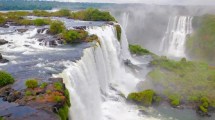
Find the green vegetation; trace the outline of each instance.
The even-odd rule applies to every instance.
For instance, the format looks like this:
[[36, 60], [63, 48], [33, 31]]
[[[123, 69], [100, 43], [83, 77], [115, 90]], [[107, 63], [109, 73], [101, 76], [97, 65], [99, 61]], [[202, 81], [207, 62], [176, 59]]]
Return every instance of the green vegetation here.
[[198, 17], [194, 17], [193, 24], [196, 29], [192, 35], [187, 37], [187, 41], [186, 46], [187, 51], [191, 57], [192, 57], [199, 60], [206, 61], [206, 62], [214, 64], [215, 58], [215, 53], [214, 55], [215, 47], [215, 15], [203, 15], [205, 16]]
[[33, 10], [33, 11], [32, 15], [40, 17], [50, 17], [50, 14], [52, 14], [44, 10]]
[[97, 9], [92, 8], [88, 8], [88, 9], [76, 12], [73, 12], [70, 17], [70, 18], [75, 19], [90, 21], [115, 21], [114, 17], [110, 15], [110, 13], [105, 11], [101, 11]]
[[[165, 57], [158, 57], [151, 62], [151, 63], [154, 67], [154, 71], [153, 69], [148, 75], [148, 79], [145, 84], [150, 83], [151, 87], [151, 88], [155, 88], [155, 91], [159, 94], [168, 98], [169, 98], [170, 102], [173, 106], [177, 106], [179, 105], [181, 100], [182, 100], [189, 103], [193, 103], [197, 104], [201, 99], [202, 97], [206, 97], [208, 102], [208, 105], [213, 106], [215, 106], [215, 95], [213, 94], [215, 91], [214, 87], [215, 85], [215, 71], [214, 67], [211, 67], [204, 63], [188, 61], [184, 58], [179, 61], [170, 60]], [[205, 101], [203, 106], [207, 106]], [[206, 108], [208, 107], [203, 107]]]
[[55, 21], [51, 23], [50, 28], [49, 30], [51, 34], [57, 34], [61, 33], [66, 29], [64, 25], [61, 21]]
[[55, 81], [54, 86], [56, 90], [61, 90], [59, 91], [63, 90], [63, 84], [60, 82], [56, 82]]
[[14, 83], [15, 80], [14, 79], [10, 74], [4, 71], [0, 71], [0, 87], [2, 87], [6, 85]]
[[[51, 24], [53, 29], [51, 29], [51, 33], [53, 34], [57, 34], [63, 32], [62, 30], [66, 28], [62, 28], [63, 26], [60, 27], [59, 22], [53, 22], [52, 24], [51, 20], [47, 19], [40, 19], [32, 20], [24, 18], [25, 16], [34, 15], [32, 16], [49, 17], [65, 17], [75, 19], [91, 21], [115, 21], [114, 17], [111, 16], [109, 12], [101, 11], [97, 9], [91, 8], [88, 9], [76, 12], [72, 12], [68, 9], [62, 9], [58, 11], [54, 12], [49, 12], [42, 10], [35, 10], [32, 12], [22, 11], [18, 11], [10, 12], [0, 13], [0, 24], [1, 26], [6, 24], [7, 22], [11, 22], [15, 24], [16, 25], [34, 25], [39, 26]], [[117, 27], [118, 32], [120, 32], [119, 28]], [[53, 25], [58, 25], [58, 30], [57, 27]]]
[[69, 106], [68, 105], [64, 105], [63, 107], [58, 110], [58, 115], [60, 116], [61, 120], [68, 120], [68, 115], [69, 117], [68, 113], [69, 115]]
[[203, 96], [200, 100], [201, 106], [200, 104], [199, 108], [202, 112], [207, 113], [208, 112], [209, 102], [208, 98], [204, 97]]
[[131, 45], [130, 43], [129, 48], [129, 49], [132, 54], [143, 55], [148, 55], [152, 53], [146, 49], [143, 48], [139, 45]]
[[26, 80], [25, 84], [27, 88], [32, 88], [33, 89], [37, 87], [38, 87], [38, 81], [35, 79], [28, 79], [30, 80]]
[[1, 16], [0, 17], [0, 25], [4, 25], [6, 22], [5, 18]]
[[62, 100], [61, 96], [54, 96], [54, 101], [57, 102], [62, 102], [63, 98]]
[[33, 95], [31, 91], [26, 91], [25, 94], [25, 96], [29, 96]]
[[117, 34], [117, 37], [118, 41], [121, 41], [121, 36], [122, 30], [120, 25], [115, 25], [116, 30]]
[[98, 36], [93, 34], [93, 35], [88, 36], [85, 41], [87, 42], [91, 42], [95, 41], [99, 43], [100, 46], [101, 44], [101, 43], [98, 37]]
[[86, 31], [82, 30], [68, 30], [63, 32], [63, 37], [67, 44], [68, 43], [70, 44], [76, 41], [79, 42], [83, 41], [87, 38], [88, 34]]
[[169, 96], [170, 104], [175, 107], [180, 105], [180, 97], [176, 95], [169, 95], [168, 98]]
[[68, 89], [67, 88], [64, 92], [64, 93], [66, 97], [66, 104], [69, 106], [71, 106], [70, 99], [70, 97]]
[[152, 90], [145, 90], [145, 91], [134, 93], [130, 93], [127, 98], [127, 99], [141, 104], [145, 106], [151, 106], [153, 102], [154, 99], [153, 99], [155, 95], [155, 92]]
[[[49, 23], [50, 22], [46, 19], [37, 19], [33, 20], [34, 25], [39, 26], [48, 25]], [[51, 21], [51, 20], [50, 19], [50, 21]]]
[[49, 84], [45, 82], [41, 84], [40, 87], [41, 88], [43, 89]]
[[54, 12], [53, 11], [52, 16], [65, 17], [69, 17], [71, 15], [71, 11], [67, 9], [62, 9], [56, 12]]

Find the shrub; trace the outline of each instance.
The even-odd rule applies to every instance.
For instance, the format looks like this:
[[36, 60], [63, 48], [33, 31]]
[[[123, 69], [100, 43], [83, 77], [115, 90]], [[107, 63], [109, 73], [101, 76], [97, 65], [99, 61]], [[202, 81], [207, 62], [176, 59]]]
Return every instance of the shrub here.
[[55, 21], [51, 23], [50, 28], [49, 30], [51, 34], [57, 34], [61, 33], [66, 29], [64, 25], [61, 21]]
[[53, 13], [53, 16], [64, 17], [69, 17], [71, 14], [70, 10], [66, 9], [62, 9], [58, 11]]
[[4, 25], [6, 22], [5, 18], [1, 16], [0, 17], [0, 25]]
[[48, 84], [45, 82], [41, 84], [40, 87], [40, 88], [44, 89]]
[[82, 41], [85, 40], [88, 35], [88, 33], [86, 31], [82, 30], [67, 30], [69, 31], [64, 31], [63, 33], [63, 37], [66, 42], [66, 43], [70, 43], [70, 44], [74, 42], [74, 41], [79, 42], [81, 42], [82, 39]]
[[187, 62], [186, 58], [182, 58], [181, 61], [182, 62]]
[[57, 102], [61, 102], [63, 100], [61, 96], [54, 96], [54, 101]]
[[15, 80], [14, 79], [10, 74], [4, 71], [0, 71], [0, 87], [10, 84], [14, 83]]
[[115, 25], [116, 30], [117, 34], [117, 38], [119, 42], [121, 39], [121, 31], [122, 33], [121, 26], [119, 25]]
[[139, 45], [131, 45], [130, 43], [129, 48], [129, 49], [132, 54], [143, 55], [151, 54], [149, 50], [148, 52], [148, 50], [143, 48]]
[[35, 16], [47, 17], [51, 16], [51, 13], [48, 12], [44, 10], [33, 10], [33, 13], [31, 13]]
[[25, 96], [31, 96], [32, 94], [32, 92], [30, 91], [26, 91], [25, 94]]
[[82, 11], [74, 12], [71, 14], [70, 18], [77, 19], [85, 20], [90, 21], [115, 21], [114, 17], [110, 15], [110, 13], [105, 11], [101, 11], [97, 9], [92, 8], [88, 8], [88, 9]]
[[180, 105], [180, 97], [177, 95], [169, 95], [168, 97], [170, 101], [170, 103], [172, 106], [176, 106]]
[[8, 73], [4, 71], [0, 71], [0, 87], [10, 84], [14, 83], [15, 80], [14, 80], [13, 76], [12, 76]]
[[130, 93], [127, 98], [129, 100], [131, 100], [135, 102], [140, 103], [145, 106], [150, 106], [151, 105], [153, 101], [153, 97], [155, 96], [155, 92], [152, 90], [146, 90], [141, 92], [135, 93]]
[[38, 81], [35, 79], [30, 79], [26, 81], [25, 84], [27, 88], [33, 88], [31, 89], [38, 87]]
[[199, 108], [202, 112], [207, 113], [208, 112], [207, 108], [206, 108], [203, 106], [199, 106]]
[[43, 19], [36, 19], [33, 21], [34, 25], [39, 26], [47, 25], [48, 24], [47, 20]]
[[179, 106], [180, 104], [180, 100], [178, 99], [171, 101], [171, 105], [174, 106]]
[[34, 24], [32, 20], [22, 19], [15, 21], [16, 23], [22, 25], [27, 25], [25, 26], [29, 25], [33, 25]]
[[59, 82], [55, 82], [54, 85], [54, 86], [56, 90], [61, 90], [59, 91], [63, 90], [63, 84]]

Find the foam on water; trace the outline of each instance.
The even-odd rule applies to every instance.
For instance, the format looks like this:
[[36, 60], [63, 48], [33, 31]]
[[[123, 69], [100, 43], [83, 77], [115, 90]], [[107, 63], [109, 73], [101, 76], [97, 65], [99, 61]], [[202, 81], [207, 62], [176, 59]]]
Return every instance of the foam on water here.
[[150, 118], [139, 114], [139, 110], [136, 106], [127, 104], [125, 100], [121, 95], [123, 94], [126, 96], [131, 92], [136, 91], [136, 85], [140, 80], [130, 73], [125, 71], [125, 67], [121, 58], [122, 49], [117, 39], [116, 34], [115, 28], [112, 26], [105, 26], [101, 27], [92, 27], [87, 30], [91, 34], [95, 34], [100, 38], [101, 46], [98, 44], [93, 47], [84, 50], [84, 56], [79, 60], [75, 62], [66, 63], [67, 69], [63, 71], [61, 75], [64, 79], [64, 81], [70, 93], [72, 103], [72, 107], [70, 109], [70, 118], [73, 120], [131, 120], [154, 119], [156, 118]]

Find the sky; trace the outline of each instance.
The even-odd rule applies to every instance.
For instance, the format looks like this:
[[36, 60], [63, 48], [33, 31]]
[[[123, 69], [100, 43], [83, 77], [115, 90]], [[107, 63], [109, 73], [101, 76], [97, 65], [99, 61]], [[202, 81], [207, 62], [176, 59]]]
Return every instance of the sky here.
[[59, 0], [57, 1], [76, 2], [93, 2], [108, 3], [139, 3], [154, 4], [187, 4], [202, 5], [215, 5], [215, 0]]

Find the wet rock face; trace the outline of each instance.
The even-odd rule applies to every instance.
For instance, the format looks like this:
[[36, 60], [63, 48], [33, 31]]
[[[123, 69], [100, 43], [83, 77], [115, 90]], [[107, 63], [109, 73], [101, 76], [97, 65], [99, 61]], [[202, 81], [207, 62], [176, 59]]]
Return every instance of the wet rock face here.
[[9, 42], [3, 39], [0, 39], [0, 45], [3, 45], [8, 43]]
[[27, 31], [29, 29], [17, 29], [18, 32], [23, 33]]
[[[46, 83], [42, 83], [35, 88], [28, 88], [21, 90], [14, 90], [10, 85], [0, 88], [0, 99], [1, 99], [12, 104], [16, 103], [18, 106], [13, 107], [15, 108], [10, 108], [6, 110], [0, 108], [0, 115], [1, 117], [2, 115], [5, 120], [14, 120], [12, 119], [21, 120], [28, 120], [33, 119], [38, 120], [36, 119], [40, 118], [44, 120], [59, 120], [61, 116], [60, 117], [58, 116], [59, 112], [59, 110], [64, 108], [64, 106], [70, 106], [69, 99], [67, 95], [66, 89], [62, 78], [49, 78], [48, 81], [50, 82]], [[15, 112], [11, 109], [18, 109], [15, 111], [22, 111], [19, 113]], [[15, 115], [20, 114], [17, 116]], [[31, 117], [33, 116], [34, 118]]]
[[18, 99], [22, 98], [22, 96], [21, 92], [15, 90], [11, 88], [10, 84], [9, 86], [6, 86], [0, 89], [0, 97], [4, 98], [3, 99], [3, 101], [14, 102]]
[[0, 52], [0, 63], [6, 63], [10, 61], [8, 60], [3, 58], [3, 57]]
[[0, 27], [7, 28], [9, 28], [9, 26], [5, 24], [1, 24]]
[[44, 33], [45, 30], [49, 30], [46, 28], [40, 28], [42, 29], [38, 29], [37, 31], [38, 35], [40, 33]]
[[77, 26], [79, 27], [74, 27], [74, 29], [82, 30], [86, 30], [86, 26]]

